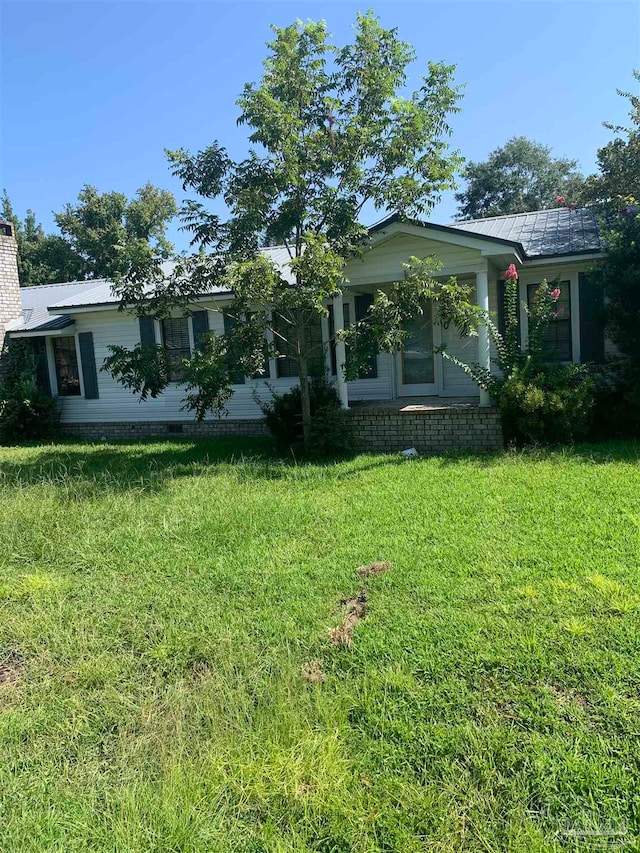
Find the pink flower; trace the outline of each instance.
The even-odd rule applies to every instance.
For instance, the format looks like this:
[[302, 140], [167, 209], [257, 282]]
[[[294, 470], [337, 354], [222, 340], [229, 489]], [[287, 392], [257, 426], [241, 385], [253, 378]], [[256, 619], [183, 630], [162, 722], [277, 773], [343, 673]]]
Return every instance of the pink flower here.
[[556, 197], [556, 202], [559, 204], [564, 204], [565, 202], [565, 197], [561, 195], [560, 195]]
[[551, 291], [549, 295], [553, 301], [557, 301], [559, 298], [561, 294], [561, 292], [560, 288], [555, 288], [555, 289]]
[[518, 280], [518, 273], [516, 267], [512, 262], [503, 274], [505, 281], [514, 280]]
[[552, 311], [551, 316], [553, 319], [557, 319], [559, 315], [558, 312], [553, 312]]

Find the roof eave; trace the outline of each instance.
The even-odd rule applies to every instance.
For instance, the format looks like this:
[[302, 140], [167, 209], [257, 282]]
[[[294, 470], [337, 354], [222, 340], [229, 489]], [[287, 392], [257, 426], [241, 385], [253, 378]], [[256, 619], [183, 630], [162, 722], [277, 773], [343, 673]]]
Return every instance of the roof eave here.
[[527, 257], [522, 244], [517, 241], [508, 240], [449, 226], [403, 217], [396, 213], [370, 228], [369, 233], [376, 232], [394, 224], [404, 224], [432, 231], [451, 234], [466, 240], [475, 240], [510, 249], [518, 253], [523, 260]]

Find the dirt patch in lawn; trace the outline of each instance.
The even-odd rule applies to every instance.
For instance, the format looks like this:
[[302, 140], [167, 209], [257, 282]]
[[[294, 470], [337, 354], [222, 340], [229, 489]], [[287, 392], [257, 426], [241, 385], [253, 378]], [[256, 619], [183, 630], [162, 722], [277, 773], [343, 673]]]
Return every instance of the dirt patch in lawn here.
[[22, 672], [22, 662], [20, 656], [15, 652], [10, 652], [0, 656], [0, 687], [9, 687], [17, 685], [21, 678]]
[[315, 659], [302, 665], [302, 676], [304, 680], [313, 683], [321, 683], [326, 680], [326, 676], [322, 668], [322, 663], [317, 659]]
[[556, 701], [559, 707], [563, 709], [579, 708], [586, 712], [589, 708], [589, 702], [585, 697], [576, 691], [570, 688], [566, 688], [551, 683], [548, 688]]
[[387, 561], [377, 561], [356, 568], [356, 573], [362, 577], [367, 577], [384, 573], [391, 569], [391, 563]]
[[346, 613], [341, 625], [331, 630], [330, 635], [330, 640], [334, 646], [344, 646], [348, 648], [351, 646], [353, 633], [354, 629], [358, 622], [364, 618], [366, 614], [367, 594], [366, 589], [361, 589], [358, 595], [344, 601], [343, 604], [346, 609]]

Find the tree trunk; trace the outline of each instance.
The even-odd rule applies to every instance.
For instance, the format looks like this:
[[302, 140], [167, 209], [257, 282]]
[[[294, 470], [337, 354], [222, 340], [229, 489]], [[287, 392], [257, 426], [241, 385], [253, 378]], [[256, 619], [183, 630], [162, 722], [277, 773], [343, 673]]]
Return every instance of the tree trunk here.
[[301, 397], [302, 415], [303, 443], [305, 453], [309, 453], [311, 449], [311, 416], [310, 393], [308, 370], [307, 360], [304, 355], [299, 362], [299, 380]]

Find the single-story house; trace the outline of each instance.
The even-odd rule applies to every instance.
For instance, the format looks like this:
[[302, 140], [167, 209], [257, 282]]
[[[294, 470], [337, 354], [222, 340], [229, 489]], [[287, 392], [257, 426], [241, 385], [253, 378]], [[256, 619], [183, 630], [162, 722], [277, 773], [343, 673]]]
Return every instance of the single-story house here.
[[[519, 269], [520, 302], [526, 304], [543, 278], [559, 283], [561, 291], [557, 317], [550, 325], [548, 347], [560, 361], [584, 362], [603, 359], [606, 347], [598, 299], [585, 274], [602, 255], [603, 247], [595, 216], [589, 210], [562, 208], [441, 225], [390, 217], [370, 229], [370, 244], [362, 258], [348, 262], [345, 292], [331, 303], [329, 317], [318, 322], [318, 334], [325, 342], [326, 375], [333, 376], [345, 408], [357, 403], [416, 412], [416, 401], [427, 408], [430, 401], [440, 407], [475, 404], [478, 409], [491, 403], [462, 370], [437, 352], [442, 345], [464, 360], [490, 364], [490, 348], [485, 329], [478, 338], [461, 338], [455, 330], [437, 323], [429, 310], [407, 325], [407, 338], [402, 352], [378, 354], [363, 377], [346, 384], [339, 367], [343, 362], [341, 346], [330, 343], [333, 330], [364, 315], [375, 291], [403, 277], [403, 264], [412, 256], [436, 255], [442, 263], [442, 277], [454, 275], [473, 286], [479, 306], [501, 315], [501, 274], [511, 262]], [[220, 289], [196, 300], [189, 316], [178, 315], [166, 320], [149, 320], [118, 310], [118, 300], [107, 280], [95, 280], [19, 288], [15, 260], [15, 244], [9, 223], [0, 226], [0, 337], [32, 339], [40, 356], [39, 383], [61, 401], [61, 421], [69, 431], [91, 435], [139, 432], [178, 432], [193, 419], [182, 409], [184, 388], [177, 379], [157, 398], [142, 402], [101, 369], [110, 345], [133, 346], [142, 339], [165, 346], [176, 363], [194, 348], [194, 335], [204, 328], [223, 335], [229, 292]], [[254, 394], [269, 396], [268, 384], [280, 392], [296, 383], [296, 364], [288, 358], [270, 360], [268, 374], [259, 379], [239, 376], [225, 419], [211, 417], [210, 429], [248, 434], [260, 424], [261, 413]], [[283, 247], [265, 249], [286, 274], [288, 254]], [[522, 311], [520, 330], [524, 342], [527, 335], [527, 315]]]

